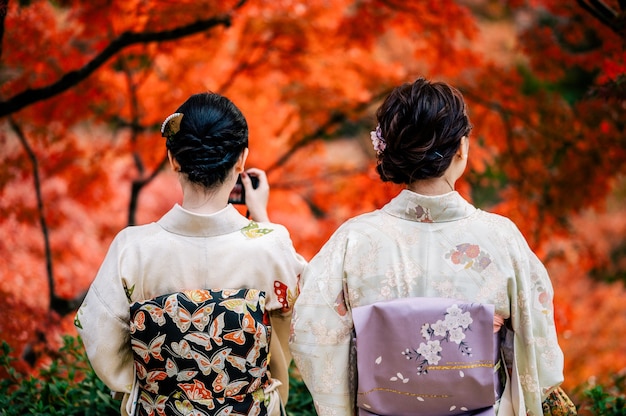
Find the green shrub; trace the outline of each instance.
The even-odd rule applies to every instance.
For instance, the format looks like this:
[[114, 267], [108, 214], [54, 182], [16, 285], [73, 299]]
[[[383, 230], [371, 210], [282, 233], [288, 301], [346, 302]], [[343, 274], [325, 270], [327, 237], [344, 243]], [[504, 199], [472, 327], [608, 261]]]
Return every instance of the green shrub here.
[[[12, 364], [16, 359], [10, 358], [10, 346], [4, 341], [0, 353], [0, 364], [10, 376], [0, 381], [0, 416], [27, 415], [50, 416], [92, 415], [107, 416], [119, 416], [120, 402], [110, 397], [109, 390], [95, 374], [88, 361], [80, 338], [65, 336], [63, 346], [48, 368], [40, 370], [37, 377], [26, 375], [18, 372]], [[290, 416], [316, 416], [311, 396], [305, 385], [297, 374], [297, 370], [292, 366], [290, 370], [290, 398], [286, 410]]]
[[15, 359], [9, 356], [11, 350], [7, 343], [3, 341], [0, 353], [0, 364], [8, 374], [7, 378], [0, 380], [0, 416], [25, 415], [52, 416], [91, 415], [97, 416], [119, 415], [120, 402], [112, 398], [109, 393], [109, 389], [100, 381], [93, 371], [86, 357], [82, 344], [78, 338], [67, 336], [64, 340], [64, 344], [47, 368], [40, 370], [37, 377], [20, 373], [12, 365]]
[[291, 365], [289, 373], [289, 385], [290, 383], [289, 399], [285, 410], [289, 416], [316, 416], [316, 412], [314, 407], [312, 398], [305, 384], [299, 376], [297, 370], [293, 364]]
[[583, 393], [585, 400], [581, 407], [581, 413], [587, 410], [594, 416], [626, 416], [626, 375], [615, 375], [611, 386], [596, 385], [585, 389]]
[[[65, 336], [63, 345], [48, 367], [39, 371], [37, 377], [20, 373], [13, 365], [14, 359], [10, 357], [10, 348], [6, 341], [2, 343], [0, 354], [0, 364], [9, 376], [0, 381], [0, 416], [34, 415], [43, 416], [70, 416], [75, 415], [118, 416], [120, 403], [109, 395], [109, 390], [95, 374], [89, 363], [80, 339], [76, 337]], [[614, 376], [612, 385], [608, 386], [597, 385], [581, 388], [585, 400], [580, 405], [580, 414], [599, 416], [626, 416], [626, 399], [624, 395], [626, 384], [626, 375]], [[310, 393], [301, 379], [296, 368], [292, 365], [290, 369], [290, 397], [286, 409], [288, 416], [316, 416]]]

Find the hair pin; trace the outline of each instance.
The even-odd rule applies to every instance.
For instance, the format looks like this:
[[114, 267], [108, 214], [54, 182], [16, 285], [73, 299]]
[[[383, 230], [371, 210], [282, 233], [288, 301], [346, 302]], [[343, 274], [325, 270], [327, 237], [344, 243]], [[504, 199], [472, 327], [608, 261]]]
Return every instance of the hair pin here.
[[433, 153], [440, 158], [443, 158], [443, 155], [436, 151]]
[[173, 113], [165, 119], [165, 120], [162, 124], [161, 129], [161, 133], [163, 137], [169, 138], [175, 135], [180, 130], [180, 126], [183, 115], [183, 113]]
[[371, 131], [370, 134], [371, 140], [374, 148], [377, 154], [378, 155], [379, 155], [385, 150], [386, 146], [386, 142], [384, 138], [382, 136], [382, 132], [379, 124], [374, 131]]

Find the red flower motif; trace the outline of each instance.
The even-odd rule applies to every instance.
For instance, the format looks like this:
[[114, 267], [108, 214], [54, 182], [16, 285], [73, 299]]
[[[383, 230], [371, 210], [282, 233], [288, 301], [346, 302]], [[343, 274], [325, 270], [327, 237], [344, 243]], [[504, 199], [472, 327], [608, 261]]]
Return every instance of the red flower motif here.
[[466, 249], [465, 253], [468, 257], [473, 258], [479, 257], [478, 256], [480, 252], [480, 249], [478, 245], [469, 245]]
[[462, 253], [458, 251], [454, 251], [456, 252], [452, 253], [451, 258], [452, 263], [456, 264], [460, 264], [461, 263]]

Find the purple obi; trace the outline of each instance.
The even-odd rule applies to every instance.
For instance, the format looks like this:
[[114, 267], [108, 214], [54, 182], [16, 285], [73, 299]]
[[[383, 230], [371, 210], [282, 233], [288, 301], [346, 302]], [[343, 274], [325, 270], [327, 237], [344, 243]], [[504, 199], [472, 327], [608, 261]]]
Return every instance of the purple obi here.
[[358, 380], [357, 403], [359, 415], [428, 416], [455, 415], [493, 415], [499, 389], [495, 367], [499, 357], [497, 336], [494, 332], [494, 305], [474, 303], [446, 298], [404, 298], [352, 308], [356, 337]]

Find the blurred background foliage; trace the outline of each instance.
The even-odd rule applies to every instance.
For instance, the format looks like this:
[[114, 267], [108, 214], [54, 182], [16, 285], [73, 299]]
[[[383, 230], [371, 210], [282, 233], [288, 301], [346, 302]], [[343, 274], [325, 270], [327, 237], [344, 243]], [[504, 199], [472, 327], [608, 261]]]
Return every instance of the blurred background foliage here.
[[[271, 186], [270, 217], [288, 227], [297, 250], [310, 259], [341, 222], [354, 215], [378, 208], [399, 191], [398, 187], [380, 183], [374, 171], [375, 157], [369, 137], [378, 103], [393, 87], [421, 76], [454, 84], [464, 92], [473, 124], [470, 165], [457, 190], [480, 208], [511, 217], [550, 271], [556, 293], [555, 312], [560, 341], [565, 353], [566, 388], [581, 407], [590, 400], [620, 409], [626, 363], [626, 309], [623, 304], [626, 278], [626, 44], [624, 0], [429, 0], [408, 2], [396, 0], [228, 0], [224, 1], [160, 0], [40, 0], [18, 1], [0, 0], [0, 245], [0, 338], [10, 345], [13, 373], [48, 378], [66, 336], [75, 336], [72, 318], [113, 237], [123, 226], [154, 221], [181, 199], [175, 176], [164, 168], [165, 150], [158, 130], [161, 122], [191, 93], [209, 90], [227, 95], [242, 109], [250, 124], [250, 165], [267, 170]], [[295, 384], [295, 403], [307, 403], [305, 387]], [[21, 383], [34, 393], [41, 386]], [[95, 381], [85, 390], [100, 389]]]

